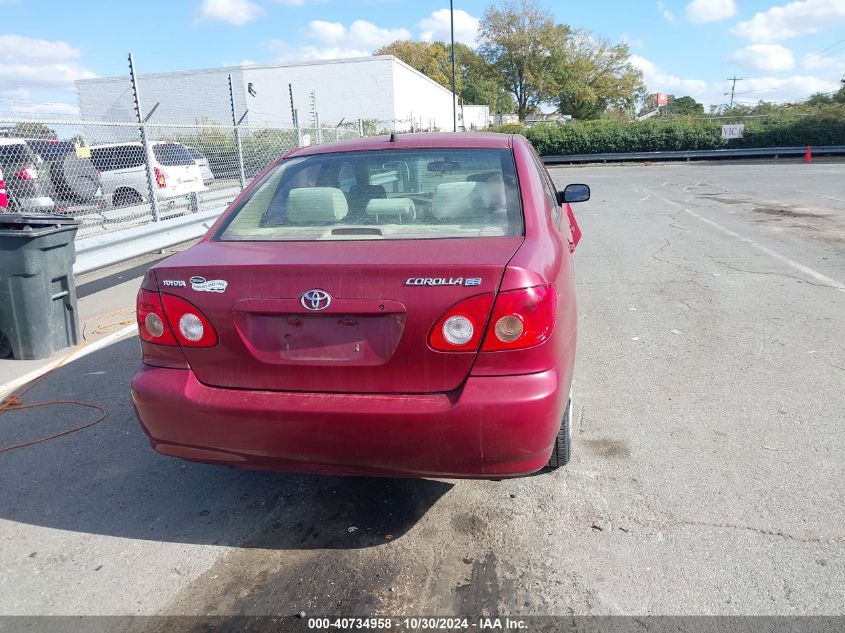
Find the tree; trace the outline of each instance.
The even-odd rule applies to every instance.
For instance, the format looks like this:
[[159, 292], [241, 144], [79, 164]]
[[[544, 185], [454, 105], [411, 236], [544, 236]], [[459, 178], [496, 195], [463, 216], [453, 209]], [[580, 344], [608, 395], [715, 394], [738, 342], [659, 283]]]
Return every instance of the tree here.
[[493, 67], [489, 65], [481, 55], [465, 44], [457, 43], [455, 47], [456, 57], [456, 70], [459, 81], [459, 88], [458, 92], [463, 102], [467, 104], [489, 105], [491, 113], [498, 114], [505, 114], [513, 112], [514, 104], [513, 98], [499, 75]]
[[561, 114], [568, 114], [577, 119], [595, 119], [612, 110], [632, 115], [635, 111], [637, 100], [645, 97], [646, 89], [641, 71], [631, 64], [628, 46], [624, 43], [612, 44], [605, 39], [593, 35], [588, 31], [580, 29], [569, 34], [564, 44], [564, 56], [558, 61], [554, 76], [556, 85], [554, 102]]
[[704, 105], [698, 102], [693, 98], [689, 96], [683, 96], [678, 98], [670, 97], [668, 105], [668, 112], [673, 115], [680, 116], [696, 116], [704, 114]]
[[[457, 43], [455, 47], [456, 69], [456, 93], [460, 96], [464, 103], [488, 105], [493, 113], [507, 113], [513, 110], [513, 101], [495, 70], [475, 51], [465, 44]], [[424, 42], [401, 40], [387, 45], [374, 52], [375, 55], [394, 55], [409, 65], [451, 90], [451, 48], [443, 42]]]
[[8, 133], [8, 137], [18, 138], [41, 139], [58, 139], [57, 133], [51, 128], [40, 122], [33, 121], [31, 122], [24, 122], [18, 123], [11, 128]]
[[[375, 51], [373, 55], [392, 55], [444, 86], [451, 89], [451, 58], [449, 48], [442, 42], [429, 42], [405, 40], [397, 40]], [[456, 92], [460, 92], [457, 80]]]
[[500, 74], [516, 101], [518, 117], [522, 120], [542, 103], [554, 98], [556, 93], [554, 77], [555, 71], [564, 57], [564, 46], [570, 27], [555, 23], [551, 14], [537, 5], [534, 0], [505, 0], [502, 5], [489, 7], [481, 19], [478, 38], [480, 55]]

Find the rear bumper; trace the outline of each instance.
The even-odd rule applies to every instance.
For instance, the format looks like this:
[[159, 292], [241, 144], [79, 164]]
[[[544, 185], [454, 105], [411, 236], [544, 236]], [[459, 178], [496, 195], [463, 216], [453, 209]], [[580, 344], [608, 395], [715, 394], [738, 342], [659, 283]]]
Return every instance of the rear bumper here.
[[342, 394], [250, 391], [214, 388], [199, 383], [192, 371], [144, 366], [133, 376], [132, 397], [138, 417], [154, 448], [161, 453], [190, 460], [259, 469], [341, 475], [478, 477], [493, 478], [523, 475], [537, 471], [547, 463], [561, 421], [569, 385], [563, 385], [560, 372], [555, 370], [529, 375], [498, 377], [470, 377], [460, 390], [446, 394], [412, 395]]

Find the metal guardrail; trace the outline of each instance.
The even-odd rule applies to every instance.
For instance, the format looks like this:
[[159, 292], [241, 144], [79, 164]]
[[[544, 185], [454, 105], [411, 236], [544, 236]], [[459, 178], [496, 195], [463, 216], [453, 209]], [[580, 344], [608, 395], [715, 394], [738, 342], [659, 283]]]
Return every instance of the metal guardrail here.
[[[76, 263], [74, 267], [74, 274], [86, 273], [184, 242], [201, 237], [226, 208], [225, 204], [215, 208], [112, 232], [76, 239]], [[613, 153], [541, 157], [546, 164], [560, 164], [604, 162], [723, 159], [740, 158], [802, 156], [806, 151], [806, 147], [771, 148], [653, 152]], [[237, 194], [237, 188], [228, 188], [209, 194], [207, 202], [217, 199], [224, 204]], [[845, 146], [812, 147], [813, 155], [845, 155]]]
[[[806, 153], [806, 146], [802, 147], [750, 148], [706, 150], [613, 153], [581, 154], [565, 155], [552, 155], [542, 156], [543, 163], [550, 165], [580, 163], [644, 161], [690, 160], [699, 160], [757, 158], [772, 158], [802, 156]], [[814, 156], [830, 156], [845, 155], [845, 146], [815, 146], [810, 148]]]
[[217, 208], [121, 230], [76, 240], [76, 261], [73, 272], [77, 275], [93, 271], [181, 243], [202, 237], [211, 225], [225, 210], [224, 206]]

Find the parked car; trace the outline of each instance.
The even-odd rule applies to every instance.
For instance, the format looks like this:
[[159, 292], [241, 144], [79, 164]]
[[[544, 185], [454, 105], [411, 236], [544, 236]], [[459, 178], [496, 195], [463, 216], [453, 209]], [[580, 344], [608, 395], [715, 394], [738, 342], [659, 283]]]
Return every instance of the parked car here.
[[185, 146], [195, 163], [201, 170], [203, 181], [206, 185], [213, 181], [215, 178], [211, 170], [207, 157], [198, 150], [189, 146]]
[[[149, 201], [145, 153], [141, 142], [126, 142], [91, 146], [93, 164], [99, 170], [104, 196], [111, 205], [118, 207], [139, 204]], [[206, 189], [201, 171], [183, 144], [164, 141], [149, 142], [157, 199], [170, 200]]]
[[84, 212], [87, 208], [103, 206], [103, 195], [100, 179], [100, 174], [89, 158], [78, 155], [76, 146], [73, 142], [48, 139], [27, 139], [26, 143], [35, 154], [43, 161], [44, 171], [49, 177], [44, 185], [48, 187], [49, 196], [55, 201], [58, 212], [65, 212], [74, 208]]
[[0, 138], [0, 168], [5, 176], [5, 183], [8, 200], [8, 211], [15, 212], [52, 212], [55, 208], [55, 202], [49, 194], [51, 185], [47, 176], [43, 171], [44, 163], [28, 146], [24, 140], [18, 139]]
[[571, 391], [577, 324], [572, 253], [581, 235], [569, 204], [589, 199], [589, 186], [573, 184], [558, 192], [534, 150], [523, 136], [472, 133], [391, 135], [300, 148], [273, 163], [222, 216], [198, 244], [153, 266], [145, 276], [136, 303], [143, 364], [132, 379], [131, 395], [141, 424], [155, 451], [182, 459], [242, 467], [326, 474], [498, 478], [524, 475], [570, 461], [572, 408]]

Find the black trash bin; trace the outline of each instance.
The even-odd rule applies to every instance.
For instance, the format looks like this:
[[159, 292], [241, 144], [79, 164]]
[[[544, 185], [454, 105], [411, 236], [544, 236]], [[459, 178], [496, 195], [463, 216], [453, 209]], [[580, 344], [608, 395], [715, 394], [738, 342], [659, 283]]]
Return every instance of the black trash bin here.
[[75, 259], [74, 240], [79, 222], [67, 216], [39, 214], [0, 213], [0, 357], [12, 355], [15, 359], [39, 359], [48, 357], [60, 349], [76, 345], [79, 339], [79, 330], [76, 295], [72, 270]]

